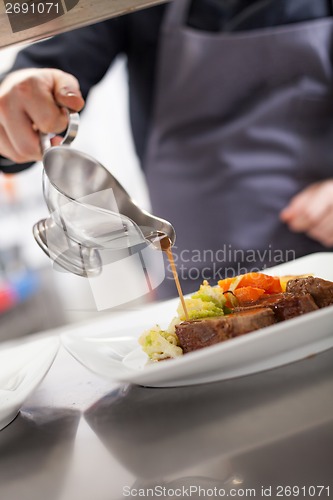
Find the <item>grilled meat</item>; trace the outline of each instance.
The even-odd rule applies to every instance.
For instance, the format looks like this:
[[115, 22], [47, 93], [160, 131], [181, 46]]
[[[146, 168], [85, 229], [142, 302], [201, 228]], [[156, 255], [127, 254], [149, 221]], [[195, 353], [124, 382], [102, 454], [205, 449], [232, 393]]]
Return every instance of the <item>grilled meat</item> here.
[[319, 308], [326, 307], [333, 304], [333, 283], [322, 279], [309, 276], [304, 278], [297, 278], [288, 282], [287, 286], [286, 291], [293, 294], [302, 295], [310, 294]]
[[274, 313], [276, 321], [280, 322], [281, 321], [287, 320], [318, 309], [318, 307], [313, 298], [309, 293], [299, 294], [298, 295], [291, 293], [278, 293], [280, 294], [266, 295], [261, 297], [254, 303], [245, 304], [241, 307], [235, 308], [235, 312], [260, 308], [265, 307], [270, 308]]
[[184, 354], [188, 352], [192, 351], [218, 343], [225, 340], [239, 336], [270, 325], [276, 322], [273, 312], [269, 307], [241, 311], [236, 314], [230, 314], [226, 316], [183, 322], [176, 326], [176, 333], [178, 337], [180, 346], [183, 350]]

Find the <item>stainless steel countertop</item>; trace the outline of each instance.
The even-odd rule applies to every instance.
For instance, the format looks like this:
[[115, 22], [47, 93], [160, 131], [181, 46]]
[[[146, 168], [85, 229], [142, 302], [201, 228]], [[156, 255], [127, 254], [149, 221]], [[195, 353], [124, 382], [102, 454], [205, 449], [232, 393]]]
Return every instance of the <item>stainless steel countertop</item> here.
[[[274, 370], [232, 380], [198, 386], [164, 389], [157, 389], [113, 384], [90, 373], [61, 349], [53, 366], [38, 389], [26, 403], [17, 418], [0, 433], [0, 500], [115, 500], [123, 498], [123, 487], [141, 488], [158, 486], [169, 488], [187, 488], [191, 485], [204, 488], [224, 488], [227, 495], [231, 488], [241, 488], [250, 495], [249, 488], [254, 488], [255, 498], [263, 498], [261, 487], [272, 487], [271, 498], [277, 498], [277, 485], [305, 487], [299, 498], [328, 498], [327, 489], [313, 497], [310, 486], [328, 486], [333, 497], [333, 350]], [[193, 494], [190, 498], [205, 498]]]

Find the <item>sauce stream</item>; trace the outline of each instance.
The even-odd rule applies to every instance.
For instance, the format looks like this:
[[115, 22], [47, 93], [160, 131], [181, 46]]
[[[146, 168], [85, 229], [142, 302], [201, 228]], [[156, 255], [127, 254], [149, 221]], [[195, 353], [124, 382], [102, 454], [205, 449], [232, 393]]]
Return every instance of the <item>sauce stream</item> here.
[[173, 255], [171, 245], [170, 239], [167, 237], [165, 237], [160, 240], [161, 250], [165, 252], [169, 261], [173, 276], [177, 289], [178, 293], [182, 306], [184, 312], [185, 318], [188, 322], [189, 317], [185, 301], [181, 287]]

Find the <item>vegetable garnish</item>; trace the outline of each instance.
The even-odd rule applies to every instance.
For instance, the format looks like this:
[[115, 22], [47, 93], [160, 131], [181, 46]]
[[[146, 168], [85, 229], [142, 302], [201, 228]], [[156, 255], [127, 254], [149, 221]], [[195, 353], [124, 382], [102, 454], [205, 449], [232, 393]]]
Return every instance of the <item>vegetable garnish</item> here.
[[[177, 315], [172, 321], [166, 330], [162, 330], [158, 325], [142, 334], [139, 341], [144, 351], [152, 361], [157, 361], [169, 358], [174, 358], [182, 355], [182, 350], [178, 345], [178, 339], [175, 333], [175, 326], [186, 319], [183, 308], [180, 302], [177, 311]], [[202, 319], [212, 317], [222, 316], [226, 313], [229, 312], [226, 307], [226, 299], [220, 287], [211, 287], [208, 282], [204, 281], [199, 290], [192, 295], [191, 298], [186, 298], [185, 302], [188, 314], [190, 320]]]
[[[226, 296], [228, 292], [232, 292], [238, 301], [239, 305], [245, 302], [251, 302], [257, 300], [263, 295], [279, 293], [283, 291], [280, 281], [280, 278], [266, 275], [262, 273], [254, 273], [254, 272], [238, 276], [234, 278], [227, 278], [218, 282], [218, 284]], [[229, 294], [227, 297], [228, 302], [227, 305], [231, 306], [235, 306], [235, 301]]]

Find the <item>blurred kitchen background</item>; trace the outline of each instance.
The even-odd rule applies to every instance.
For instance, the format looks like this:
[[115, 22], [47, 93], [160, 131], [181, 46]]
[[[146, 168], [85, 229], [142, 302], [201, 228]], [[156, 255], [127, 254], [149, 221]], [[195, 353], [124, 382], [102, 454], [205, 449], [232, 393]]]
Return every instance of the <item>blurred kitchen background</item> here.
[[[6, 340], [77, 321], [81, 321], [98, 314], [92, 295], [88, 280], [67, 273], [54, 270], [51, 262], [37, 245], [32, 234], [32, 225], [48, 213], [43, 199], [41, 177], [42, 165], [38, 163], [27, 171], [13, 175], [0, 174], [0, 341]], [[128, 113], [127, 79], [124, 58], [119, 58], [102, 81], [91, 93], [81, 117], [81, 122], [78, 136], [75, 141], [75, 148], [86, 152], [97, 159], [114, 174], [140, 206], [149, 209], [149, 202], [146, 188], [135, 153], [130, 132]], [[18, 48], [12, 47], [0, 50], [0, 73], [5, 72], [10, 67]]]

